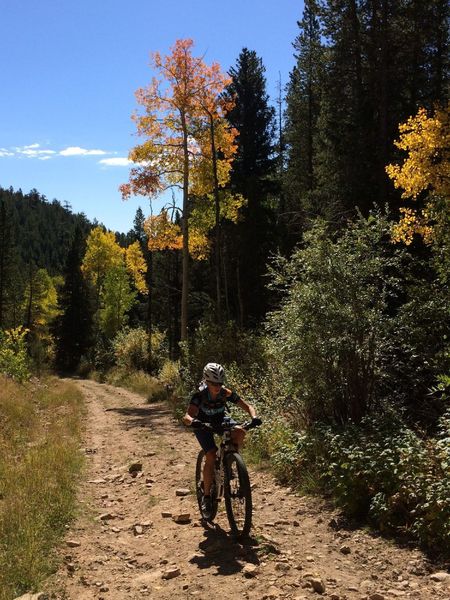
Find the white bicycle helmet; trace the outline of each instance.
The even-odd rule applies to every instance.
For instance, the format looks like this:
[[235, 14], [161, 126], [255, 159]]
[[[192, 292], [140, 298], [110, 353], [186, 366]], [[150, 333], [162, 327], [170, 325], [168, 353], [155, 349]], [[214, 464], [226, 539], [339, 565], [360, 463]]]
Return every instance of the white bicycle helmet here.
[[223, 368], [220, 364], [216, 363], [207, 363], [203, 370], [203, 376], [204, 380], [209, 382], [222, 384], [224, 383], [225, 373]]

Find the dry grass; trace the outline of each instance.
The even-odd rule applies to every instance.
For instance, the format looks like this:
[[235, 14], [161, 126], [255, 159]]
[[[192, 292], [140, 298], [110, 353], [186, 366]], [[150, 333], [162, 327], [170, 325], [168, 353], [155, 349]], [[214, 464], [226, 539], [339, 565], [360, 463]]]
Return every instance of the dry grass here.
[[51, 379], [22, 386], [0, 376], [0, 600], [9, 600], [27, 591], [36, 590], [41, 582], [54, 569], [55, 561], [53, 551], [74, 513], [76, 484], [82, 463], [82, 456], [79, 451], [82, 410], [82, 395], [72, 383]]
[[167, 394], [163, 385], [154, 377], [142, 371], [129, 371], [117, 367], [107, 372], [105, 379], [106, 383], [116, 386], [123, 387], [142, 396], [146, 397], [149, 402], [156, 402], [166, 398]]

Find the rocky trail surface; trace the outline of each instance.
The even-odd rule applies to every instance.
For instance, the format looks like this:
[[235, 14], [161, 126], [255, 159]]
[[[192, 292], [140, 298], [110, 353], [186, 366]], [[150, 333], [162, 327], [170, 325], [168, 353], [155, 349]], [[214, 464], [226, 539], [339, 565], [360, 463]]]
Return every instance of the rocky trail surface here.
[[239, 544], [229, 536], [225, 511], [220, 507], [215, 528], [205, 529], [200, 523], [193, 489], [195, 459], [199, 448], [192, 433], [176, 423], [165, 404], [147, 404], [143, 398], [125, 390], [88, 381], [78, 381], [87, 401], [87, 430], [83, 450], [87, 456], [87, 475], [78, 492], [82, 510], [67, 534], [62, 551], [62, 567], [50, 580], [51, 597], [61, 600], [118, 600], [152, 598], [164, 599], [195, 598], [203, 599], [244, 598], [263, 600], [282, 598], [299, 600], [323, 597], [334, 600], [389, 600], [393, 598], [450, 599], [450, 577], [441, 566], [431, 564], [421, 552], [413, 548], [403, 548], [361, 529], [351, 530], [339, 516], [316, 499], [300, 496], [276, 484], [270, 474], [250, 469], [254, 506], [252, 539]]

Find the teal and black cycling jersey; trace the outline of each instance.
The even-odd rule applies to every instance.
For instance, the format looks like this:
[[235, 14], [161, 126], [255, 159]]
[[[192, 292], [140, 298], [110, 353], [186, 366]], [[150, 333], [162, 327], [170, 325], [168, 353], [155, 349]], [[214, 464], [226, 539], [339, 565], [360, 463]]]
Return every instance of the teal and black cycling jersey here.
[[212, 399], [207, 387], [206, 386], [201, 388], [193, 394], [190, 403], [199, 408], [199, 412], [196, 418], [202, 422], [217, 423], [221, 423], [225, 415], [226, 405], [229, 402], [236, 405], [240, 400], [239, 395], [233, 391], [228, 397], [226, 388], [222, 387], [219, 393], [215, 399]]

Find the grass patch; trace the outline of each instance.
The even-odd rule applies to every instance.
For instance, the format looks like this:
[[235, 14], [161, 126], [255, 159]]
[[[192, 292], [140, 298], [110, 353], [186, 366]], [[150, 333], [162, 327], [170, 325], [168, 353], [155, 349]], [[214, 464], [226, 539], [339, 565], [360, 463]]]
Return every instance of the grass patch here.
[[36, 591], [41, 583], [55, 568], [55, 555], [53, 551], [65, 531], [65, 526], [74, 516], [76, 486], [83, 459], [79, 450], [81, 429], [82, 405], [82, 396], [74, 384], [53, 379], [20, 385], [0, 376], [0, 600], [9, 600], [28, 591]]
[[161, 498], [159, 496], [153, 495], [150, 494], [147, 498], [147, 504], [148, 508], [151, 508], [156, 506], [161, 502]]
[[167, 395], [165, 387], [154, 377], [143, 371], [129, 371], [117, 367], [110, 370], [104, 377], [104, 382], [114, 386], [123, 387], [131, 391], [147, 398], [148, 402], [156, 402], [166, 399]]

